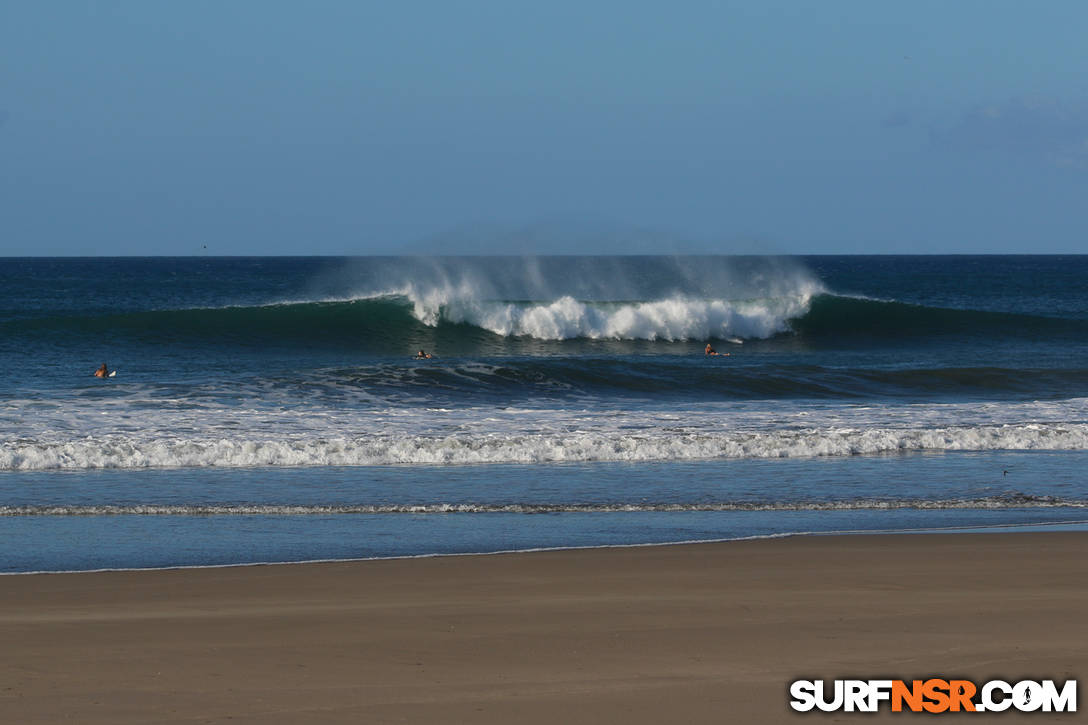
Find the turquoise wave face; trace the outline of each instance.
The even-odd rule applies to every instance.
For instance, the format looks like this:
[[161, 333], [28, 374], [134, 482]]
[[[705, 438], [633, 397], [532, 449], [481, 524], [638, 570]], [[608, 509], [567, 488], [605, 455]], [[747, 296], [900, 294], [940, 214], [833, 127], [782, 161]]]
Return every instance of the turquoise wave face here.
[[862, 338], [912, 337], [915, 344], [930, 337], [949, 336], [1000, 338], [1034, 338], [1044, 334], [1057, 335], [1071, 339], [1084, 339], [1088, 334], [1088, 321], [1074, 318], [1050, 317], [1044, 315], [965, 308], [944, 308], [891, 300], [868, 299], [824, 294], [814, 298], [806, 314], [790, 321], [790, 331], [802, 337], [817, 338], [841, 337]]

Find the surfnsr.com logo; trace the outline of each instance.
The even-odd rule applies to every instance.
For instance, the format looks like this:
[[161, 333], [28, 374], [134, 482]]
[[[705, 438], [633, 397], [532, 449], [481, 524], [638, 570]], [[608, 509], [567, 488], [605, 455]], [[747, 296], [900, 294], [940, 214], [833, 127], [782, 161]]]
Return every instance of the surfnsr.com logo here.
[[892, 712], [917, 712], [936, 713], [959, 712], [1003, 712], [1011, 709], [1022, 712], [1075, 712], [1077, 708], [1077, 680], [1067, 680], [1060, 687], [1052, 680], [1008, 682], [1001, 680], [992, 680], [979, 685], [968, 680], [932, 678], [924, 680], [870, 680], [848, 679], [829, 682], [822, 680], [796, 680], [790, 686], [790, 706], [798, 712], [819, 711], [875, 712], [885, 706]]

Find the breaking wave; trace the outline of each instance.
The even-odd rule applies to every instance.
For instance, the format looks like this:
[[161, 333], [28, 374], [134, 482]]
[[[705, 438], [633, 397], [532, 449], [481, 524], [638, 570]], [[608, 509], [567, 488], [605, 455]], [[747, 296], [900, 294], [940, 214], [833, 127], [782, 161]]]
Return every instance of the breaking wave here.
[[549, 301], [491, 301], [455, 297], [438, 303], [435, 297], [392, 294], [354, 300], [318, 301], [226, 308], [149, 311], [93, 317], [34, 318], [2, 325], [8, 333], [100, 335], [128, 335], [151, 342], [206, 338], [223, 342], [267, 341], [278, 342], [322, 341], [352, 347], [391, 348], [436, 328], [445, 328], [461, 345], [487, 341], [489, 336], [526, 338], [547, 341], [583, 339], [669, 341], [769, 337], [789, 330], [789, 320], [805, 314], [810, 296], [756, 300], [696, 299], [673, 297], [650, 301], [596, 302], [564, 297]]
[[[65, 342], [118, 336], [156, 344], [179, 342], [278, 345], [316, 344], [395, 355], [423, 343], [461, 354], [487, 351], [488, 346], [505, 339], [567, 344], [573, 341], [632, 341], [671, 342], [742, 339], [759, 340], [788, 334], [803, 339], [885, 343], [888, 339], [946, 336], [1001, 338], [1022, 336], [1088, 340], [1088, 321], [986, 311], [952, 309], [835, 295], [813, 282], [802, 282], [785, 294], [749, 298], [704, 297], [676, 294], [645, 300], [586, 300], [567, 295], [545, 300], [496, 300], [476, 296], [471, 289], [404, 287], [355, 298], [317, 300], [234, 307], [139, 311], [91, 316], [73, 315], [6, 320], [0, 323], [0, 330], [6, 337], [50, 338]], [[563, 351], [577, 353], [568, 344]]]

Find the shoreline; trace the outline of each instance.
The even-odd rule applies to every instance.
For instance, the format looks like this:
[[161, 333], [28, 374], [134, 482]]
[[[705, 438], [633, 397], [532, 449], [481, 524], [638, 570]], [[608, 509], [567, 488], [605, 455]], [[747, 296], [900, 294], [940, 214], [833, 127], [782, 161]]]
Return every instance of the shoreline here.
[[[724, 722], [779, 722], [807, 716], [788, 710], [787, 684], [795, 678], [964, 676], [969, 679], [1072, 679], [1088, 670], [1088, 623], [1082, 615], [1088, 581], [1083, 575], [1088, 531], [1010, 533], [822, 535], [735, 541], [295, 564], [73, 573], [0, 579], [0, 635], [6, 643], [0, 662], [0, 709], [13, 722], [303, 722]], [[1047, 717], [1005, 713], [1002, 723]]]
[[924, 527], [905, 529], [865, 529], [789, 532], [751, 535], [738, 537], [616, 544], [581, 545], [540, 547], [486, 551], [442, 552], [383, 556], [270, 561], [257, 561], [209, 564], [184, 564], [156, 567], [127, 567], [61, 570], [41, 570], [0, 572], [0, 577], [12, 576], [88, 574], [122, 572], [144, 572], [302, 565], [369, 562], [459, 557], [484, 557], [534, 553], [639, 548], [709, 544], [722, 544], [773, 539], [836, 536], [868, 536], [997, 533], [1027, 533], [1032, 531], [1065, 532], [1088, 531], [1088, 519], [1076, 521], [1037, 522], [968, 526]]

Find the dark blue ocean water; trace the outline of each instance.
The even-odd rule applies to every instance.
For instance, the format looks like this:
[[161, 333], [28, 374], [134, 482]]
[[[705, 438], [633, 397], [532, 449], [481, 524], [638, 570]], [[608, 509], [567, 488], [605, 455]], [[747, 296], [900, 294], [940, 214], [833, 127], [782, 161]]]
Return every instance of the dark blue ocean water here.
[[[1022, 524], [1087, 519], [1088, 364], [1088, 257], [904, 257], [236, 258], [0, 259], [0, 361], [10, 373], [0, 391], [0, 571], [250, 562], [724, 538], [809, 531]], [[118, 373], [105, 381], [90, 375], [103, 362]], [[704, 356], [708, 342], [723, 356]]]

